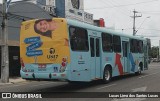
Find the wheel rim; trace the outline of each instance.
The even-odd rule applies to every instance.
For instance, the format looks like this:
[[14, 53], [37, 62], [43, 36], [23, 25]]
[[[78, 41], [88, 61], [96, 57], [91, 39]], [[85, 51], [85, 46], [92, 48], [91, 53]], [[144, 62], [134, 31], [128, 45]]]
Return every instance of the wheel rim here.
[[141, 68], [139, 66], [138, 73], [141, 74]]
[[110, 78], [110, 73], [107, 69], [107, 71], [105, 71], [105, 80], [107, 80], [107, 82]]

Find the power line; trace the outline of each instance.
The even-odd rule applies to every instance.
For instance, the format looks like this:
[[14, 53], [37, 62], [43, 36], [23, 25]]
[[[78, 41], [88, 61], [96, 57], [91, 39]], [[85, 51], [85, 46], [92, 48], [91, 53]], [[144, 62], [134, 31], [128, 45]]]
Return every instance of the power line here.
[[[138, 29], [147, 30], [151, 30], [156, 31], [160, 31], [159, 29], [148, 29], [144, 28], [140, 28]], [[134, 28], [132, 28], [122, 28], [125, 30], [130, 30]], [[121, 29], [114, 29], [117, 30], [123, 30]]]
[[[104, 1], [100, 1], [103, 2], [104, 4], [107, 4], [107, 2], [110, 2], [109, 4], [111, 4], [112, 6], [116, 6], [116, 5], [114, 5], [115, 3], [114, 4], [111, 2], [110, 1], [107, 1], [107, 2]], [[129, 16], [130, 16], [123, 12], [122, 11], [124, 11], [124, 10], [122, 10], [122, 9], [120, 10], [119, 8], [118, 10], [120, 11], [121, 13], [123, 13], [124, 15]], [[122, 11], [121, 11], [122, 10]]]
[[[120, 5], [122, 5], [118, 2], [116, 2], [112, 0], [108, 0], [113, 4], [113, 6]], [[125, 12], [131, 13], [131, 11], [130, 11], [125, 8], [126, 9], [122, 8], [118, 8], [118, 11], [120, 9]], [[117, 5], [114, 5], [115, 3]]]
[[152, 1], [141, 2], [130, 4], [122, 5], [118, 5], [106, 7], [93, 8], [84, 9], [87, 10], [100, 9], [111, 8], [119, 7], [128, 6], [137, 5], [151, 2], [157, 1], [159, 0], [150, 0]]
[[148, 37], [160, 37], [160, 36], [154, 35], [135, 35], [137, 36]]
[[139, 12], [146, 13], [151, 13], [155, 12], [160, 13], [160, 11], [141, 11]]
[[145, 30], [149, 30], [160, 31], [159, 29], [151, 29], [139, 28]]

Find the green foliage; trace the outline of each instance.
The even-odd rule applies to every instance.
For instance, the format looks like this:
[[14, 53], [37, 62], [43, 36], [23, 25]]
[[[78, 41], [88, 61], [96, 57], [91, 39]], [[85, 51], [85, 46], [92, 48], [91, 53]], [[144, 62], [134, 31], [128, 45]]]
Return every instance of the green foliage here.
[[149, 51], [149, 56], [152, 58], [157, 58], [157, 56], [159, 53], [159, 48], [154, 46], [155, 47], [152, 47]]

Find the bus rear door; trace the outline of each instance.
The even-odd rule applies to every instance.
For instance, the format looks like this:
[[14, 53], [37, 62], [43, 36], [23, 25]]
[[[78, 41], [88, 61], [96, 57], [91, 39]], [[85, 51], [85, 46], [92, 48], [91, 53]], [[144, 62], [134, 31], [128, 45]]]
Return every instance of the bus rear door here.
[[91, 70], [91, 79], [99, 79], [100, 77], [100, 72], [101, 68], [100, 63], [100, 38], [91, 36], [90, 39], [90, 54], [91, 52], [90, 57], [90, 64], [91, 68], [90, 66]]
[[122, 61], [123, 65], [123, 71], [124, 73], [128, 73], [130, 71], [129, 68], [130, 70], [129, 65], [129, 58], [128, 60], [129, 54], [129, 39], [127, 38], [122, 38], [122, 53], [123, 51], [122, 59], [123, 63]]
[[144, 44], [144, 70], [148, 70], [148, 58], [149, 60], [148, 55], [148, 51], [149, 47], [145, 41]]

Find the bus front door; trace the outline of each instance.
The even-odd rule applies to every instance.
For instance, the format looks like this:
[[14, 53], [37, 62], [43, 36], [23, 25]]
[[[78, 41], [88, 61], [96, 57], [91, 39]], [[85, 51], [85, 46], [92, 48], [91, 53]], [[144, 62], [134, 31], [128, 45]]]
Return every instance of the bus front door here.
[[144, 70], [148, 70], [148, 59], [149, 61], [148, 55], [148, 51], [149, 47], [146, 45], [144, 45]]
[[100, 78], [100, 39], [98, 38], [90, 37], [90, 54], [91, 52], [90, 64], [91, 68], [90, 66], [91, 70], [91, 79], [96, 79]]
[[123, 49], [122, 47], [123, 51], [123, 59], [122, 57], [123, 65], [123, 69], [124, 73], [127, 73], [129, 70], [128, 66], [129, 68], [128, 61], [129, 63], [128, 58], [129, 48], [128, 47], [129, 43], [127, 41], [123, 41], [122, 44]]

